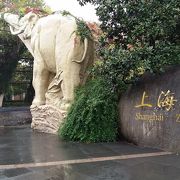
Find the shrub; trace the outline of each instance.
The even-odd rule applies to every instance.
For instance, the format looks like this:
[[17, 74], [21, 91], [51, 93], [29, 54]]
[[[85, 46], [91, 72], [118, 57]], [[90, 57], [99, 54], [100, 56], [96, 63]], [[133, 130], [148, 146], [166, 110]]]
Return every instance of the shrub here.
[[76, 92], [76, 96], [74, 102], [71, 107], [63, 125], [61, 129], [59, 129], [59, 135], [65, 139], [73, 141], [90, 142], [106, 142], [115, 141], [117, 136], [117, 119], [118, 115], [117, 110], [117, 98], [112, 92], [111, 94], [110, 88], [103, 79], [95, 79], [97, 80], [92, 80], [88, 82], [85, 86], [79, 88]]

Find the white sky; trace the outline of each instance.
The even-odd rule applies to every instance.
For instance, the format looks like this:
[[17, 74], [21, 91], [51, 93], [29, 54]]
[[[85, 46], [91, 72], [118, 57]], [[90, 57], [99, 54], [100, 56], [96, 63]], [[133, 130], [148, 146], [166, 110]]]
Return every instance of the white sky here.
[[81, 7], [83, 6], [80, 6], [78, 2], [75, 0], [43, 0], [47, 3], [46, 4], [50, 6], [53, 11], [61, 10], [65, 10], [69, 11], [69, 12], [77, 17], [81, 17], [85, 20], [94, 22], [98, 22], [98, 18], [95, 13], [95, 9], [93, 5], [87, 4], [88, 5]]

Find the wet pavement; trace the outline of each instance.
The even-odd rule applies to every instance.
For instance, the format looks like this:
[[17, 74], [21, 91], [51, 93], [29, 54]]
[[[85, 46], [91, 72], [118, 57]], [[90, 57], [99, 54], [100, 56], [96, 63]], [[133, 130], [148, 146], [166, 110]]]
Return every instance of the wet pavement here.
[[137, 147], [137, 146], [123, 142], [86, 144], [61, 141], [56, 135], [33, 132], [30, 127], [24, 126], [26, 127], [7, 128], [0, 128], [0, 179], [7, 180], [180, 180], [180, 156], [176, 154], [168, 154], [160, 155], [162, 151], [157, 149]]

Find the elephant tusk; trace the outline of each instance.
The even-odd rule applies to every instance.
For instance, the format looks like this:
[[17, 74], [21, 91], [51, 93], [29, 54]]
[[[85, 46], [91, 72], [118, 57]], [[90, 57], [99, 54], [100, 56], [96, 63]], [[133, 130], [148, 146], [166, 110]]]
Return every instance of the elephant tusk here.
[[86, 37], [84, 40], [84, 52], [82, 57], [81, 60], [77, 61], [78, 60], [74, 61], [72, 61], [78, 63], [82, 63], [84, 60], [86, 56], [88, 47], [88, 39]]

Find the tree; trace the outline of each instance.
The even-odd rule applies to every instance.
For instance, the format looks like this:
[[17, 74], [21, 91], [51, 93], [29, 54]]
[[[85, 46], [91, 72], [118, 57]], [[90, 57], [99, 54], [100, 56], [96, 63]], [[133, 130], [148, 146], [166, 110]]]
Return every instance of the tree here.
[[46, 7], [43, 1], [41, 0], [28, 0], [30, 1], [22, 0], [3, 0], [3, 1], [0, 7], [2, 12], [7, 11], [9, 12], [10, 11], [17, 14], [21, 14], [23, 15], [26, 11], [27, 10], [31, 8], [35, 8], [40, 9], [46, 8]]
[[1, 41], [0, 48], [0, 53], [1, 51], [0, 58], [0, 94], [4, 93], [8, 86], [8, 82], [10, 81], [12, 74], [14, 71], [16, 67], [18, 59], [19, 59], [20, 45], [21, 47], [20, 43], [16, 37], [12, 37], [12, 36], [9, 31], [8, 33], [7, 26], [3, 23], [5, 22], [0, 21], [1, 28], [0, 31], [0, 43]]
[[[6, 23], [1, 20], [0, 21], [0, 71], [0, 94], [4, 93], [7, 89], [10, 81], [18, 63], [18, 59], [19, 61], [23, 56], [27, 50], [21, 42], [16, 36], [12, 36], [9, 31], [9, 29]], [[28, 12], [29, 11], [36, 11], [40, 12], [42, 8], [47, 9], [49, 8], [44, 5], [44, 4], [42, 0], [32, 0], [28, 1], [22, 0], [3, 0], [1, 4], [0, 5], [0, 12], [12, 12], [17, 14], [22, 15]]]
[[[9, 81], [8, 88], [5, 94], [5, 98], [4, 105], [30, 105], [32, 102], [34, 95], [34, 90], [32, 86], [33, 68], [33, 59], [28, 51], [23, 51], [26, 53], [22, 53], [19, 60], [18, 61], [16, 69], [13, 73], [11, 80]], [[24, 97], [24, 99], [18, 100], [21, 102], [17, 102], [15, 101], [11, 102], [12, 100], [12, 95], [14, 96], [19, 95], [20, 98]]]
[[169, 65], [180, 64], [180, 5], [179, 0], [132, 0], [79, 0], [80, 4], [83, 5], [88, 2], [92, 3], [96, 5], [96, 11], [99, 18], [102, 23], [101, 27], [104, 32], [104, 36], [100, 39], [101, 46], [100, 50], [100, 54], [104, 61], [100, 68], [99, 73], [106, 77], [114, 87], [119, 87], [118, 84], [134, 82], [137, 78], [145, 72], [148, 71], [155, 73], [162, 71]]

